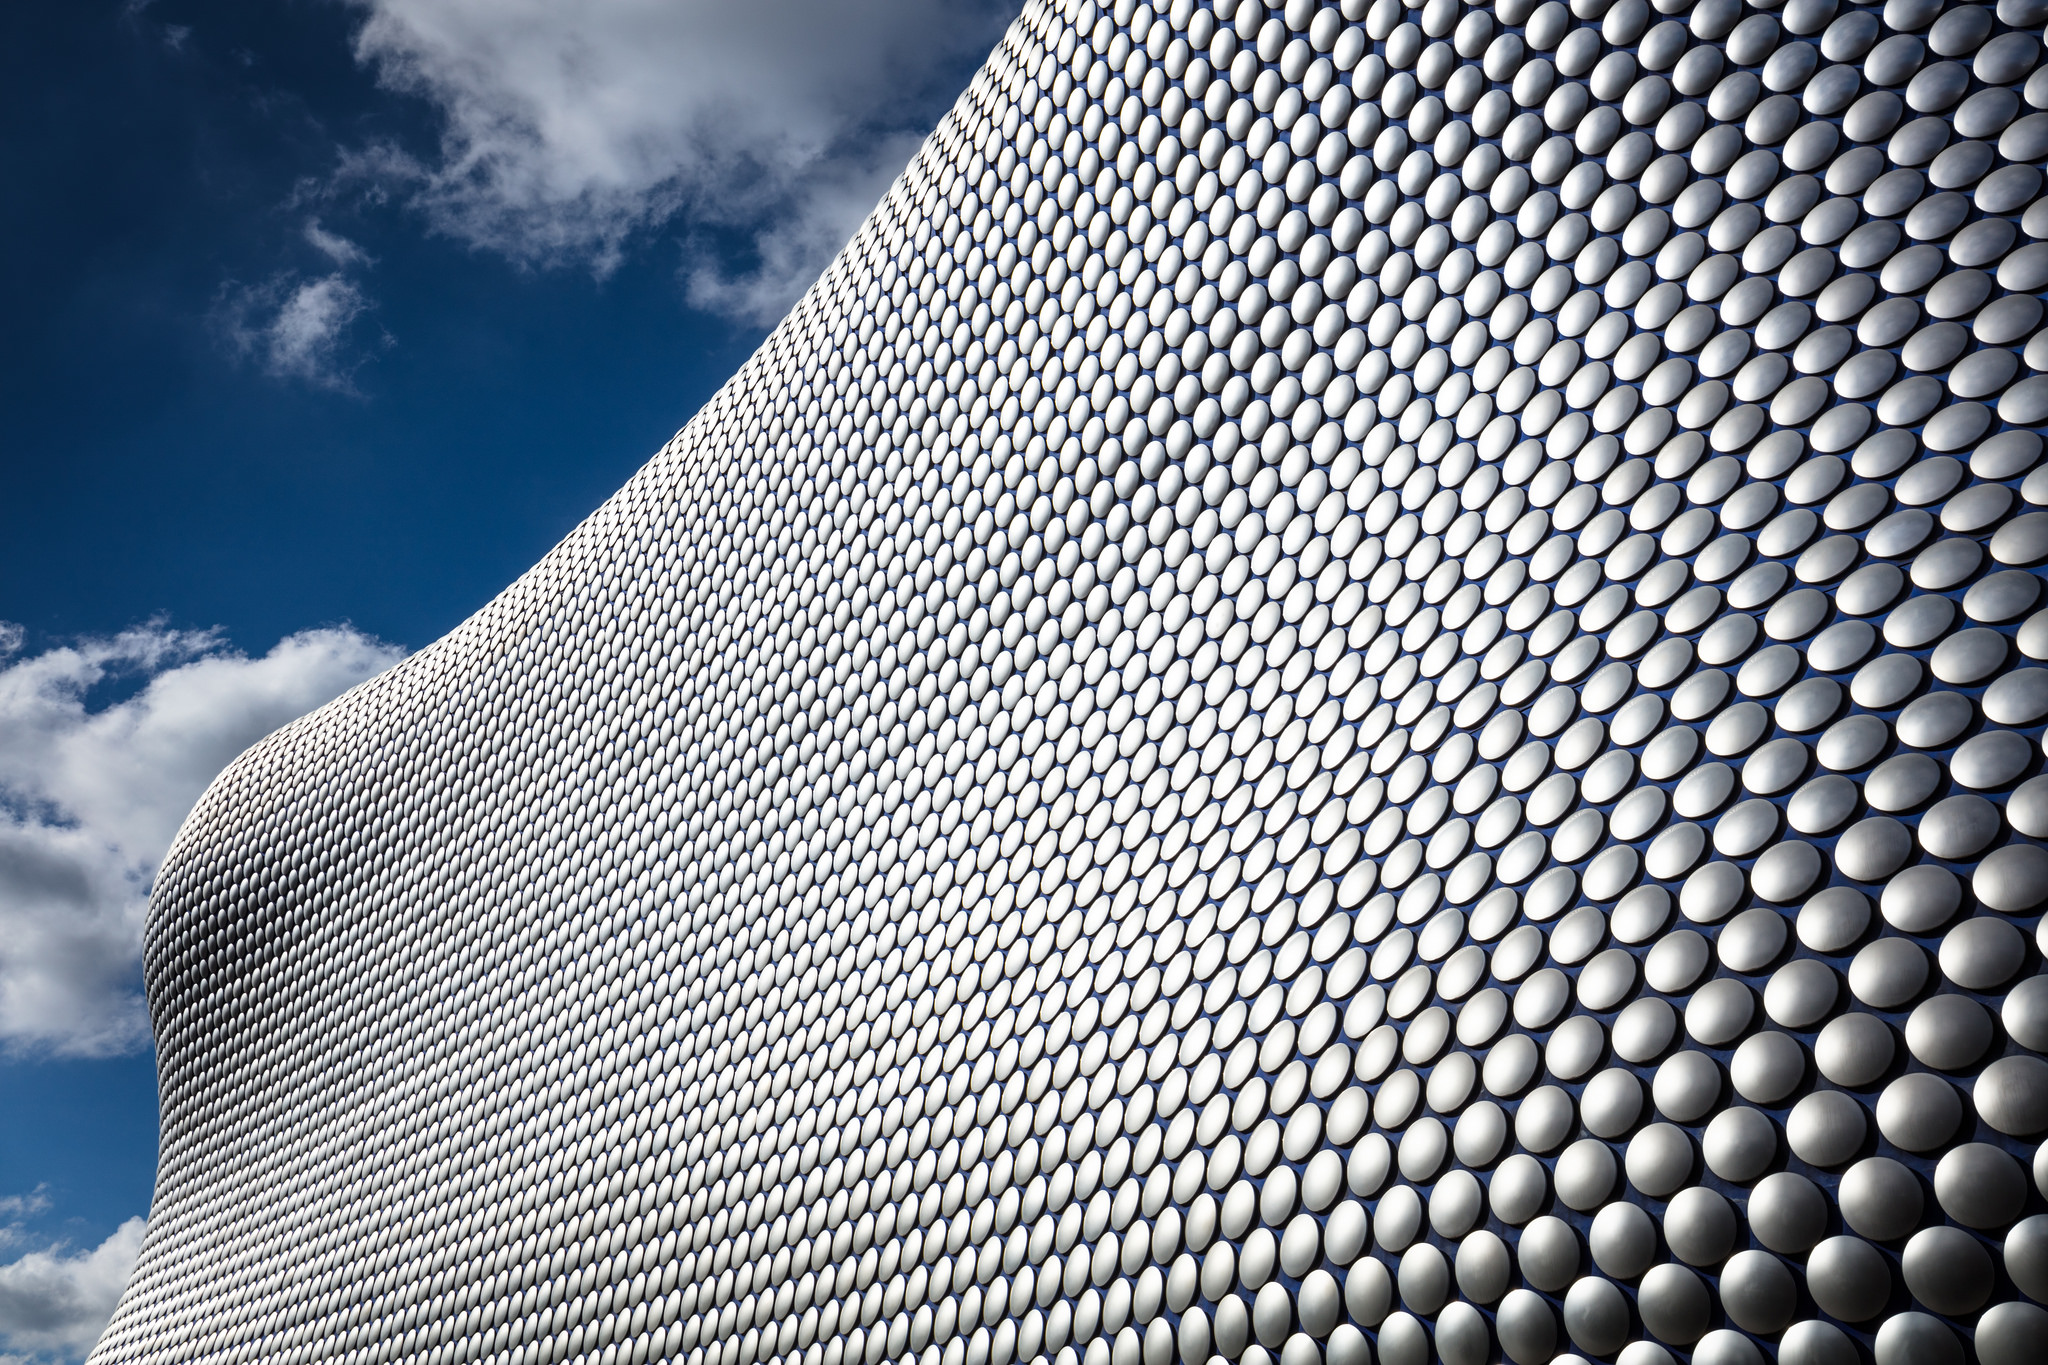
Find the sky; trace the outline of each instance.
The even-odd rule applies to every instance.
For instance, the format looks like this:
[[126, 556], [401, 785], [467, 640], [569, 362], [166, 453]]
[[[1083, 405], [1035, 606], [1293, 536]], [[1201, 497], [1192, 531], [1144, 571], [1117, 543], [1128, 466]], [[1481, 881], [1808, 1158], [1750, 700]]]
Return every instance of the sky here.
[[150, 877], [184, 814], [212, 775], [249, 743], [446, 632], [533, 563], [672, 435], [736, 367], [858, 224], [994, 43], [1018, 5], [995, 0], [34, 0], [0, 8], [0, 412], [0, 1360], [74, 1361], [90, 1348], [125, 1282], [144, 1228], [156, 1162], [156, 1083], [138, 956]]

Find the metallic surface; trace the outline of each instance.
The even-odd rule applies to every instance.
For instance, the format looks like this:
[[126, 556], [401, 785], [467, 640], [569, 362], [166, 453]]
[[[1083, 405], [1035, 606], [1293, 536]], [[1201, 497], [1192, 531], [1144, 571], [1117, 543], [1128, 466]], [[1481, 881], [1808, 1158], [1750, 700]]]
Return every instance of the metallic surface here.
[[156, 885], [146, 956], [161, 1068], [164, 1152], [144, 1256], [95, 1360], [753, 1365], [1540, 1362], [1566, 1350], [1631, 1362], [2035, 1360], [2048, 1285], [2039, 1139], [2048, 1122], [2048, 995], [2042, 986], [2048, 614], [2035, 614], [2048, 539], [2048, 350], [2037, 293], [2048, 284], [2046, 5], [1646, 0], [1071, 4], [1032, 3], [871, 219], [746, 366], [642, 472], [530, 573], [448, 638], [244, 754], [194, 810]]

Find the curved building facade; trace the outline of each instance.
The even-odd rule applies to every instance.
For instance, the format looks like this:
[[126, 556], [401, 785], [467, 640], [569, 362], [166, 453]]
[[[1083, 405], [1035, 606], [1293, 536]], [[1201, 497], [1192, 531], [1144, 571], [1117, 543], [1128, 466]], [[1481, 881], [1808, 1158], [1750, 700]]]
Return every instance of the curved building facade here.
[[445, 639], [249, 750], [194, 809], [157, 881], [145, 952], [162, 1087], [162, 1164], [143, 1258], [94, 1361], [379, 1365], [1169, 1365], [1550, 1361], [1928, 1365], [2038, 1361], [2048, 1336], [2048, 989], [2040, 912], [2048, 891], [2046, 512], [2048, 86], [2041, 0], [1787, 0], [1070, 3], [1032, 3], [866, 225], [739, 373], [645, 468], [533, 570]]

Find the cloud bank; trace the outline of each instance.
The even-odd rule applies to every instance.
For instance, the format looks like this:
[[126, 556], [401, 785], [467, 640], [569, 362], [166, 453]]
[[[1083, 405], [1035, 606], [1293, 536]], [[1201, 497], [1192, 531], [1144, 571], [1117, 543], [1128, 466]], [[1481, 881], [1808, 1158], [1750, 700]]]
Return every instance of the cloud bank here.
[[353, 0], [366, 13], [356, 52], [388, 88], [426, 100], [443, 120], [440, 147], [430, 164], [381, 147], [353, 158], [356, 173], [408, 182], [414, 201], [438, 230], [526, 265], [614, 268], [630, 238], [679, 218], [751, 243], [736, 263], [696, 234], [689, 240], [684, 276], [692, 302], [750, 322], [773, 321], [842, 245], [902, 166], [956, 82], [959, 64], [985, 52], [1020, 6], [1012, 0], [543, 0]]
[[30, 1253], [0, 1268], [0, 1337], [12, 1351], [77, 1357], [89, 1350], [103, 1331], [134, 1269], [145, 1232], [145, 1219], [129, 1218], [95, 1249], [67, 1255], [61, 1247]]
[[[147, 1045], [148, 1021], [136, 978], [149, 881], [180, 822], [212, 776], [253, 741], [397, 661], [403, 652], [347, 628], [308, 631], [288, 637], [259, 659], [228, 650], [217, 634], [148, 626], [15, 660], [0, 668], [0, 1047], [70, 1055], [106, 1055]], [[20, 629], [0, 626], [0, 660], [19, 653]], [[134, 689], [124, 697], [95, 705], [96, 695], [121, 686]]]

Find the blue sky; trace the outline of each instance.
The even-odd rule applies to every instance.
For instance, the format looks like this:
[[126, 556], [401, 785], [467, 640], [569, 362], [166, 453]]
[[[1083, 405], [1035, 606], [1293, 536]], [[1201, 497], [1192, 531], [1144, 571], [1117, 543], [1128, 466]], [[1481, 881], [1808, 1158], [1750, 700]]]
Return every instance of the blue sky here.
[[0, 1351], [62, 1359], [83, 1353], [124, 1277], [155, 1173], [155, 1090], [136, 956], [147, 879], [183, 812], [219, 765], [260, 734], [439, 635], [521, 573], [658, 447], [727, 376], [873, 203], [1016, 10], [996, 0], [276, 0], [73, 0], [0, 9], [0, 306], [9, 322], [0, 379], [0, 1083]]

